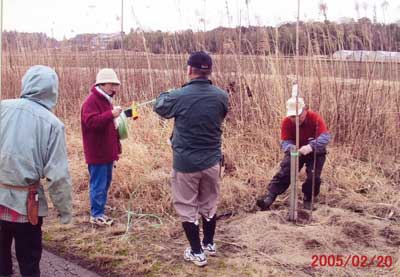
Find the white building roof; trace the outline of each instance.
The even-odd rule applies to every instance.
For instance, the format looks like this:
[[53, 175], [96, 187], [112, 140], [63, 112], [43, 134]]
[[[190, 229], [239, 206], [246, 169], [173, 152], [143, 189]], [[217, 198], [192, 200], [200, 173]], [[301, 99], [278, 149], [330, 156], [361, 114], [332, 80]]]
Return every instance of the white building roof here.
[[374, 61], [383, 62], [388, 61], [400, 62], [400, 52], [380, 51], [373, 51], [359, 50], [355, 51], [351, 50], [340, 50], [335, 52], [332, 56], [335, 59], [343, 60], [362, 61]]

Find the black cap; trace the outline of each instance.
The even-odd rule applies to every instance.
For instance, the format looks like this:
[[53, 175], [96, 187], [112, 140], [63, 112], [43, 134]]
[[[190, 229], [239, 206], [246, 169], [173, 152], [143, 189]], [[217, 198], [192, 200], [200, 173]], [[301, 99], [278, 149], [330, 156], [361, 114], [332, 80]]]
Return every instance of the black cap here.
[[212, 60], [210, 56], [205, 52], [203, 51], [201, 51], [197, 52], [192, 52], [188, 60], [187, 64], [190, 66], [200, 69], [208, 70], [212, 68]]

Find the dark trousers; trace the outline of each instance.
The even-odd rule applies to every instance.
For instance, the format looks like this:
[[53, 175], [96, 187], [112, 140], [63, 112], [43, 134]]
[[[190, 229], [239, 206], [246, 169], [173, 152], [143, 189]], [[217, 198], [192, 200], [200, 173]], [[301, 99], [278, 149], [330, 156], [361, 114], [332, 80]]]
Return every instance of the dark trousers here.
[[39, 222], [35, 227], [29, 223], [14, 223], [0, 220], [0, 276], [8, 276], [12, 274], [12, 259], [11, 252], [12, 240], [15, 239], [15, 250], [20, 272], [22, 276], [40, 276], [40, 271], [39, 266], [42, 250], [42, 235], [41, 226], [44, 218], [40, 217]]
[[[280, 162], [280, 170], [275, 175], [271, 181], [268, 189], [271, 194], [279, 195], [286, 191], [290, 184], [290, 153], [285, 153], [284, 159]], [[299, 155], [299, 172], [305, 164], [306, 168], [306, 172], [307, 176], [305, 181], [302, 185], [302, 191], [306, 199], [311, 199], [312, 191], [312, 175], [314, 159], [314, 154], [313, 152], [305, 156]], [[316, 157], [315, 184], [314, 192], [314, 196], [318, 195], [320, 191], [321, 178], [320, 177], [326, 157], [326, 153], [322, 154], [318, 154]]]

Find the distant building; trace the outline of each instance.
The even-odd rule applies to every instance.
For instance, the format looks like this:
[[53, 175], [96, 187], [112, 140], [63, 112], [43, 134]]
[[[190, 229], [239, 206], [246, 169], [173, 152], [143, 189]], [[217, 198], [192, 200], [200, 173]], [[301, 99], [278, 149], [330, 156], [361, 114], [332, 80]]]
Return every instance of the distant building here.
[[371, 51], [359, 50], [355, 51], [351, 50], [340, 50], [335, 52], [332, 56], [334, 59], [343, 60], [359, 61], [382, 62], [400, 62], [400, 52], [378, 51]]
[[94, 49], [103, 49], [101, 50], [107, 49], [110, 44], [116, 41], [121, 41], [121, 33], [111, 33], [109, 34], [99, 34], [92, 38], [90, 42], [91, 48]]
[[340, 17], [338, 20], [339, 23], [342, 24], [350, 24], [355, 22], [355, 20], [353, 18], [349, 17]]

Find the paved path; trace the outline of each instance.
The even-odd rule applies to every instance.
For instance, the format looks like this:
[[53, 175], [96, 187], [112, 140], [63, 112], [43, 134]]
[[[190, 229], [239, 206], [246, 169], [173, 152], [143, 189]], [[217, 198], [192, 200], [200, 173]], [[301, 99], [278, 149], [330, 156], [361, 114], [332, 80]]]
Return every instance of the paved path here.
[[[74, 277], [78, 276], [87, 277], [101, 277], [93, 272], [87, 270], [83, 268], [64, 259], [44, 250], [43, 250], [41, 262], [40, 266], [41, 270], [41, 277]], [[14, 254], [13, 259], [14, 273], [13, 277], [20, 276], [17, 262]]]

